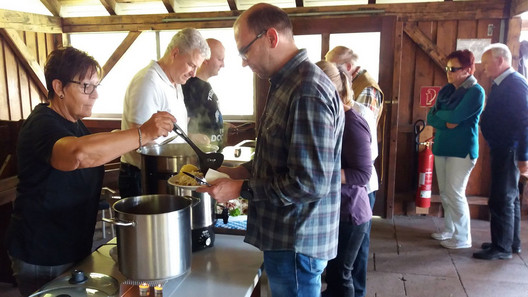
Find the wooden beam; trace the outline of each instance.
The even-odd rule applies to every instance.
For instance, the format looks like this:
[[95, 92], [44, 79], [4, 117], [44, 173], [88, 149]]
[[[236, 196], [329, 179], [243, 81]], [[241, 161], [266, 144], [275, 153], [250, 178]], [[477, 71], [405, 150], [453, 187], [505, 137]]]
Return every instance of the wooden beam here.
[[60, 16], [61, 4], [56, 0], [40, 0], [43, 5], [49, 10], [52, 15], [58, 17]]
[[404, 31], [424, 52], [441, 68], [445, 67], [446, 63], [445, 58], [448, 55], [443, 52], [414, 24], [410, 23], [404, 23]]
[[511, 13], [510, 11], [511, 17], [517, 16], [525, 12], [528, 12], [528, 1], [524, 0], [512, 0], [511, 5]]
[[60, 17], [54, 17], [22, 12], [16, 11], [6, 10], [0, 9], [0, 28], [12, 29], [22, 31], [28, 31], [50, 33], [62, 33], [62, 26]]
[[141, 33], [142, 32], [131, 32], [127, 35], [123, 41], [117, 48], [102, 68], [103, 70], [103, 77], [100, 79], [103, 80], [104, 78], [111, 70], [133, 43]]
[[227, 0], [229, 7], [231, 11], [236, 11], [238, 10], [236, 2], [236, 0]]
[[[376, 11], [378, 15], [396, 15], [398, 19], [407, 21], [418, 20], [423, 21], [493, 19], [501, 19], [508, 18], [503, 1], [481, 0], [476, 8], [475, 1], [463, 1], [405, 4], [383, 4], [313, 7], [301, 7], [284, 9], [292, 18], [325, 15], [329, 17], [363, 14], [368, 15], [370, 11]], [[176, 30], [186, 27], [207, 28], [230, 27], [241, 11], [236, 10], [235, 0], [227, 0], [230, 5], [230, 11], [203, 12], [197, 13], [180, 13], [141, 15], [130, 15], [95, 17], [83, 17], [63, 18], [63, 31], [67, 33], [82, 32], [129, 31], [158, 30]]]
[[101, 3], [110, 15], [115, 15], [117, 14], [115, 10], [116, 6], [116, 4], [115, 0], [100, 0]]
[[0, 28], [0, 35], [2, 35], [6, 41], [10, 46], [22, 65], [26, 70], [37, 86], [42, 94], [46, 97], [48, 92], [46, 88], [45, 78], [43, 68], [39, 64], [35, 58], [31, 53], [17, 31], [12, 29]]
[[518, 70], [520, 55], [520, 37], [522, 25], [522, 21], [520, 17], [514, 17], [509, 20], [507, 37], [506, 40], [506, 44], [509, 48], [512, 54], [512, 67], [516, 70]]
[[167, 10], [168, 13], [175, 13], [175, 10], [174, 9], [172, 0], [162, 0], [164, 5]]
[[399, 127], [399, 106], [402, 66], [401, 62], [403, 53], [403, 27], [401, 22], [397, 22], [395, 27], [394, 36], [395, 34], [394, 49], [393, 78], [392, 85], [392, 98], [384, 98], [384, 108], [386, 115], [384, 120], [388, 123], [382, 126], [384, 130], [383, 134], [384, 136], [387, 131], [389, 140], [388, 145], [388, 158], [382, 157], [381, 162], [387, 163], [382, 165], [382, 167], [387, 169], [385, 183], [382, 179], [382, 183], [386, 187], [385, 191], [386, 195], [386, 203], [385, 215], [387, 219], [391, 219], [394, 214], [394, 204], [396, 193], [396, 187], [395, 183], [396, 179], [397, 155]]

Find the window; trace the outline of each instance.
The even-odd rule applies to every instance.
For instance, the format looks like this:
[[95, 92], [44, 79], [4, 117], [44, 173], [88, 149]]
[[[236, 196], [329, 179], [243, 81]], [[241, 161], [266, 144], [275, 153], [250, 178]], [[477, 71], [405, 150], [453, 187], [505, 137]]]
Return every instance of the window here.
[[333, 49], [337, 45], [345, 46], [353, 50], [359, 56], [358, 63], [362, 68], [367, 70], [372, 77], [379, 81], [379, 67], [380, 45], [380, 32], [369, 32], [365, 33], [348, 33], [330, 34], [329, 49]]
[[299, 49], [306, 49], [309, 58], [311, 62], [315, 63], [321, 60], [321, 49], [322, 39], [320, 34], [314, 34], [312, 35], [298, 35], [294, 36], [295, 43]]
[[[219, 99], [220, 108], [225, 120], [231, 121], [236, 120], [255, 121], [254, 76], [249, 67], [243, 67], [236, 45], [232, 28], [219, 28], [217, 29], [204, 29], [200, 30], [204, 38], [215, 38], [221, 41], [225, 48], [225, 67], [219, 71], [219, 75], [209, 80]], [[93, 109], [93, 117], [117, 118], [121, 117], [125, 92], [133, 76], [141, 69], [147, 66], [151, 60], [156, 60], [163, 54], [170, 40], [177, 31], [165, 31], [161, 32], [145, 31], [140, 35], [123, 56], [106, 76], [98, 89], [99, 97]], [[373, 77], [378, 78], [379, 74], [380, 32], [375, 32], [369, 33], [347, 33], [330, 35], [330, 49], [338, 45], [342, 45], [352, 48], [359, 56], [360, 65], [367, 70]], [[127, 32], [111, 32], [107, 33], [80, 33], [70, 34], [71, 45], [87, 52], [91, 55], [103, 66], [113, 52], [126, 37]], [[315, 63], [326, 53], [321, 53], [322, 39], [320, 34], [295, 35], [295, 42], [299, 48], [306, 48], [310, 60]], [[156, 53], [159, 47], [160, 54]]]
[[[99, 97], [94, 106], [92, 112], [92, 117], [116, 118], [120, 118], [123, 110], [123, 101], [125, 92], [133, 76], [141, 69], [147, 66], [150, 61], [157, 59], [156, 52], [156, 38], [154, 32], [143, 32], [130, 47], [109, 73], [107, 73], [97, 90]], [[118, 33], [104, 33], [70, 34], [71, 45], [77, 48], [85, 51], [91, 55], [103, 66], [113, 52], [125, 38], [127, 33], [120, 32]]]
[[[98, 89], [99, 98], [94, 106], [92, 117], [99, 117], [120, 118], [122, 113], [124, 95], [129, 83], [134, 75], [141, 69], [147, 66], [150, 61], [159, 59], [159, 55], [164, 54], [166, 48], [171, 39], [177, 31], [166, 31], [160, 32], [144, 31], [136, 40], [123, 56], [106, 76]], [[215, 38], [221, 41], [225, 48], [225, 67], [220, 70], [219, 75], [210, 79], [211, 84], [219, 99], [220, 108], [225, 120], [255, 120], [254, 112], [253, 73], [248, 67], [243, 67], [236, 45], [232, 28], [220, 28], [218, 29], [206, 29], [200, 30], [204, 38]], [[111, 33], [79, 33], [70, 35], [71, 45], [90, 54], [103, 66], [114, 51], [126, 36], [126, 32], [113, 32]], [[159, 41], [159, 54], [155, 52]], [[155, 38], [158, 33], [160, 38]]]
[[[210, 38], [214, 38], [222, 42], [225, 48], [224, 68], [220, 70], [218, 75], [209, 79], [211, 85], [219, 100], [219, 107], [225, 120], [255, 120], [254, 115], [253, 73], [249, 67], [242, 67], [242, 61], [238, 54], [238, 50], [235, 42], [233, 28], [219, 28], [217, 29], [199, 29], [202, 35], [205, 39]], [[160, 33], [160, 47], [162, 56], [173, 35], [178, 31], [165, 31]]]

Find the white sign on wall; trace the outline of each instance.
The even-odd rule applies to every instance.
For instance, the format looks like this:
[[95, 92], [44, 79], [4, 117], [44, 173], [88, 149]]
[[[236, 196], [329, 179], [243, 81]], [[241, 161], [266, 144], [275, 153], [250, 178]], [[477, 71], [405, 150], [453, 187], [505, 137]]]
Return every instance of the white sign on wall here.
[[475, 63], [480, 63], [483, 52], [485, 48], [491, 44], [491, 39], [457, 39], [456, 51], [457, 50], [462, 50], [467, 49], [471, 51], [474, 55], [475, 59]]

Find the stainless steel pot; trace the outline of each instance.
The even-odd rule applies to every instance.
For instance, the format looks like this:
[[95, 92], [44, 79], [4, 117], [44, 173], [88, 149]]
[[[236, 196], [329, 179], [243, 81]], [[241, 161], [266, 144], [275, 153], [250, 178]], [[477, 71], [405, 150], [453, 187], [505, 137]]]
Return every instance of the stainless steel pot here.
[[209, 194], [196, 192], [183, 187], [173, 186], [169, 186], [169, 192], [176, 195], [183, 196], [192, 197], [200, 200], [191, 208], [191, 229], [193, 230], [202, 228], [210, 226], [214, 224], [216, 207], [216, 200], [212, 198]]
[[[198, 157], [192, 148], [186, 143], [171, 144], [162, 145], [153, 145], [141, 147], [138, 151], [141, 156], [142, 190], [144, 194], [165, 194], [170, 193], [168, 187], [167, 180], [178, 172], [183, 165], [188, 164], [199, 166]], [[219, 147], [214, 145], [204, 146], [198, 146], [203, 152], [216, 152]]]
[[116, 214], [115, 219], [105, 219], [105, 221], [117, 225], [117, 244], [119, 268], [122, 274], [131, 280], [157, 280], [177, 277], [187, 272], [191, 263], [191, 227], [190, 210], [193, 204], [193, 199], [172, 195], [145, 195], [125, 198], [118, 201], [112, 206]]

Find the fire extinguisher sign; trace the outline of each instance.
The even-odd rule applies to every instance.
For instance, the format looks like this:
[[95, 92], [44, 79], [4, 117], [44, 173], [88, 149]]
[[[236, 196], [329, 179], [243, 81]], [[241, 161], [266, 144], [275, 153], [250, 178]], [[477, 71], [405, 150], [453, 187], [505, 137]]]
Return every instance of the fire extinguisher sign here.
[[439, 90], [440, 91], [441, 87], [435, 86], [422, 86], [420, 90], [420, 107], [432, 107], [434, 104], [438, 95]]

